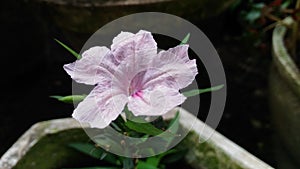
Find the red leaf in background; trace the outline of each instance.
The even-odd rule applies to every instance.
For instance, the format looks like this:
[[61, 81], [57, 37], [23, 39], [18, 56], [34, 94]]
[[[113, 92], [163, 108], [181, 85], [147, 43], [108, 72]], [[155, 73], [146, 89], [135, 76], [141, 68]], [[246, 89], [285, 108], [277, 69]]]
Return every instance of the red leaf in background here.
[[268, 5], [270, 6], [274, 6], [272, 7], [276, 6], [280, 6], [282, 4], [282, 0], [275, 0]]

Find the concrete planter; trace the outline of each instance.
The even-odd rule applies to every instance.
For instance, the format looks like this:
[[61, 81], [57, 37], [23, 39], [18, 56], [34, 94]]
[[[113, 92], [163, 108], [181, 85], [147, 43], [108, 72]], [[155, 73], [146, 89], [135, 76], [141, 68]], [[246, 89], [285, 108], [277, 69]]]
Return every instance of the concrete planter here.
[[[0, 161], [0, 169], [7, 169], [13, 168], [17, 169], [40, 168], [46, 169], [55, 168], [60, 168], [66, 163], [71, 161], [74, 162], [81, 158], [75, 156], [72, 150], [63, 148], [65, 144], [70, 143], [75, 141], [79, 142], [88, 139], [81, 127], [76, 121], [70, 118], [59, 119], [42, 122], [35, 124], [26, 132], [19, 139], [2, 157]], [[180, 123], [184, 128], [188, 128], [192, 127], [190, 134], [181, 142], [182, 146], [187, 146], [189, 150], [185, 158], [187, 163], [194, 169], [273, 169], [271, 167], [252, 155], [217, 132], [214, 131], [209, 127], [205, 125], [202, 121], [195, 119], [196, 117], [186, 111], [181, 111], [180, 118]], [[211, 138], [207, 142], [199, 143], [199, 139]], [[191, 121], [195, 120], [195, 124], [191, 125]], [[44, 151], [46, 154], [41, 155]], [[202, 132], [199, 130], [204, 129]], [[213, 132], [215, 133], [210, 137]]]
[[142, 12], [161, 12], [173, 14], [193, 21], [210, 17], [215, 16], [229, 7], [235, 0], [191, 0], [187, 1], [177, 0], [30, 0], [33, 2], [43, 5], [44, 12], [48, 19], [52, 20], [52, 24], [55, 24], [62, 32], [65, 37], [71, 42], [74, 48], [80, 50], [85, 41], [97, 30], [109, 22], [127, 15]]
[[288, 156], [292, 156], [295, 162], [298, 161], [299, 163], [300, 153], [300, 133], [299, 135], [300, 127], [300, 73], [299, 69], [289, 54], [284, 44], [284, 37], [286, 33], [287, 29], [284, 25], [277, 25], [273, 32], [273, 40], [272, 44], [273, 50], [273, 63], [272, 68], [270, 74], [269, 84], [270, 92], [270, 108], [272, 112], [274, 127], [276, 128], [279, 138], [280, 144], [283, 143], [283, 148], [287, 150]]
[[196, 0], [185, 1], [175, 0], [99, 0], [32, 0], [45, 4], [55, 22], [59, 26], [69, 31], [84, 33], [93, 33], [100, 27], [106, 23], [123, 16], [139, 12], [165, 12], [192, 19], [201, 19], [217, 15], [229, 6], [235, 0], [204, 0], [200, 1]]

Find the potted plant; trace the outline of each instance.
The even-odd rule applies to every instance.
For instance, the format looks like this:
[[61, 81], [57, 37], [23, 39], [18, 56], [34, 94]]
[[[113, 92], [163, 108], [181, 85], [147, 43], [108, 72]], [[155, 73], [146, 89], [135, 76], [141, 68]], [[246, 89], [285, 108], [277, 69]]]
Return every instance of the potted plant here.
[[[197, 73], [196, 62], [188, 58], [188, 45], [183, 45], [188, 41], [188, 35], [179, 46], [157, 53], [156, 43], [150, 32], [140, 31], [135, 34], [124, 31], [114, 38], [111, 49], [96, 46], [85, 51], [81, 56], [59, 42], [79, 59], [73, 63], [63, 66], [68, 74], [77, 82], [89, 84], [94, 84], [94, 88], [89, 95], [58, 97], [54, 97], [62, 101], [69, 102], [80, 101], [72, 116], [82, 124], [80, 124], [72, 119], [61, 119], [38, 123], [25, 133], [1, 159], [0, 164], [1, 168], [71, 168], [82, 167], [78, 160], [83, 160], [72, 148], [96, 158], [104, 163], [97, 163], [94, 168], [89, 160], [87, 167], [100, 169], [109, 168], [142, 169], [149, 168], [168, 168], [167, 162], [171, 162], [177, 166], [181, 165], [180, 157], [185, 157], [184, 167], [217, 169], [218, 168], [230, 168], [234, 169], [243, 168], [267, 169], [272, 168], [233, 143], [213, 130], [200, 121], [195, 116], [181, 108], [175, 108], [188, 97], [194, 96], [204, 92], [222, 89], [222, 85], [208, 89], [201, 90], [197, 89], [182, 93], [178, 91], [191, 83]], [[85, 136], [81, 125], [89, 137]], [[150, 141], [155, 141], [150, 144], [144, 144]]]

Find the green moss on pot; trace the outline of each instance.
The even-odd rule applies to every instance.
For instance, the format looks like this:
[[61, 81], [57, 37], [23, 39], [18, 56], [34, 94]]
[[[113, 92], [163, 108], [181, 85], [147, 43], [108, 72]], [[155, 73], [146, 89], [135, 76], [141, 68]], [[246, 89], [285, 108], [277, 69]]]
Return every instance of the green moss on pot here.
[[188, 148], [189, 150], [185, 158], [188, 163], [196, 169], [243, 169], [240, 166], [222, 151], [213, 145], [210, 141], [197, 144], [194, 144], [199, 142], [199, 136], [193, 132], [191, 132], [183, 141], [180, 146], [183, 146]]
[[45, 169], [59, 169], [63, 167], [76, 165], [81, 166], [83, 165], [79, 163], [81, 163], [88, 159], [87, 158], [73, 149], [67, 146], [69, 143], [76, 142], [88, 142], [89, 138], [82, 129], [70, 129], [63, 132], [59, 132], [54, 134], [47, 135], [41, 138], [26, 154], [17, 164], [13, 169], [28, 169], [32, 168]]

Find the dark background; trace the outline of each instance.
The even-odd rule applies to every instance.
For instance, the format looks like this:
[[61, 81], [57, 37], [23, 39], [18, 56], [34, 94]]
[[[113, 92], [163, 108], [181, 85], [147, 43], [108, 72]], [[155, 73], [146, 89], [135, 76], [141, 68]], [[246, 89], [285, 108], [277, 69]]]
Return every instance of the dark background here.
[[[0, 156], [21, 136], [21, 134], [25, 131], [32, 125], [37, 122], [56, 118], [69, 117], [73, 110], [73, 105], [66, 105], [48, 97], [51, 95], [71, 95], [72, 81], [62, 68], [63, 64], [72, 62], [74, 59], [68, 52], [56, 43], [53, 39], [57, 38], [69, 45], [68, 39], [64, 37], [62, 32], [52, 21], [48, 13], [44, 11], [43, 7], [32, 6], [27, 2], [15, 0], [10, 0], [1, 2], [0, 11], [0, 20], [1, 24], [0, 31], [1, 53], [0, 70], [1, 74], [0, 129]], [[241, 27], [237, 20], [237, 13], [225, 12], [220, 15], [201, 22], [195, 22], [210, 39], [217, 49], [223, 62], [227, 79], [228, 96], [224, 115], [217, 130], [221, 133], [244, 148], [271, 165], [276, 166], [276, 162], [273, 156], [273, 145], [271, 141], [272, 133], [269, 114], [267, 97], [268, 93], [267, 82], [270, 59], [269, 52], [263, 53], [246, 40], [239, 37], [241, 33]], [[209, 101], [204, 101], [204, 105], [201, 111], [206, 110], [209, 105]], [[211, 96], [205, 93], [200, 100], [208, 100]], [[205, 111], [198, 117], [205, 121]]]
[[34, 8], [29, 4], [21, 1], [13, 0], [11, 1], [3, 1], [1, 7], [0, 19], [1, 25], [0, 29], [1, 37], [1, 57], [0, 66], [1, 78], [0, 127], [0, 154], [3, 154], [17, 139], [25, 131], [33, 124], [42, 120], [47, 120], [55, 118], [69, 117], [73, 109], [72, 105], [64, 104], [50, 98], [49, 95], [67, 95], [71, 93], [71, 81], [62, 69], [62, 65], [71, 61], [74, 59], [68, 53], [54, 42], [54, 38], [59, 37], [64, 40], [57, 29], [45, 20], [45, 17], [41, 15], [41, 9]]

